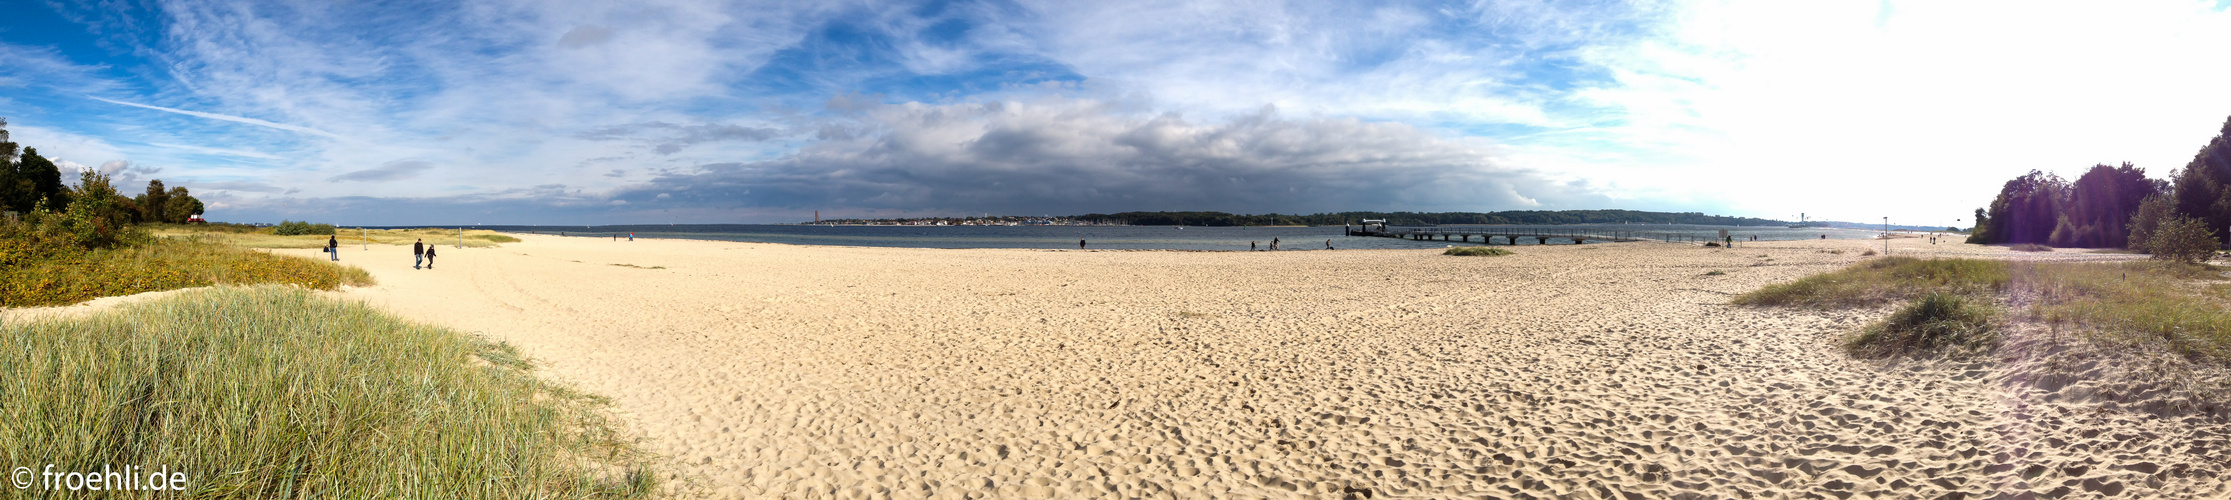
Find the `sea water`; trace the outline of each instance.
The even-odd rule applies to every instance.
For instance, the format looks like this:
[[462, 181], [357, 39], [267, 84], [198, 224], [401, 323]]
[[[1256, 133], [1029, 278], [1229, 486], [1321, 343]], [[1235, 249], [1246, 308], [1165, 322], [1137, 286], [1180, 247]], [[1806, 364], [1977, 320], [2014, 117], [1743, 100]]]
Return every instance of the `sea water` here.
[[[1279, 241], [1281, 250], [1325, 250], [1328, 239], [1334, 249], [1433, 248], [1482, 245], [1477, 237], [1470, 242], [1346, 236], [1342, 226], [1279, 227], [1129, 226], [834, 226], [812, 225], [609, 225], [605, 226], [478, 226], [472, 228], [511, 232], [625, 240], [629, 232], [640, 238], [668, 238], [812, 245], [927, 248], [1008, 248], [1075, 249], [1085, 239], [1088, 249], [1121, 249], [1246, 251], [1252, 241], [1256, 249], [1267, 250], [1274, 239]], [[1765, 226], [1580, 224], [1535, 226], [1517, 225], [1438, 225], [1442, 230], [1483, 229], [1503, 231], [1537, 229], [1588, 234], [1637, 234], [1655, 238], [1702, 242], [1718, 240], [1718, 230], [1726, 229], [1739, 243], [1755, 237], [1762, 241], [1817, 239], [1868, 239], [1880, 233], [1874, 230]], [[1572, 244], [1570, 239], [1551, 238], [1547, 244]], [[1521, 238], [1520, 245], [1539, 244], [1532, 238]], [[1496, 237], [1499, 246], [1507, 240]]]

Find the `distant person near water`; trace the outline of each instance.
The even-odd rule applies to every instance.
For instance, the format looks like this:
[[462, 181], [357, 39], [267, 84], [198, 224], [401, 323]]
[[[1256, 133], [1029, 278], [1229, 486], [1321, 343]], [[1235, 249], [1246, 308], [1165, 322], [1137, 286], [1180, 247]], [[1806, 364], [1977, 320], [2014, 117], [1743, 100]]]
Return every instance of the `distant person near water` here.
[[338, 253], [338, 246], [337, 237], [329, 236], [329, 242], [326, 250], [330, 255], [332, 261], [338, 261], [337, 251]]
[[1086, 247], [1086, 240], [1084, 239], [1080, 239], [1079, 246], [1080, 250], [1085, 249]]
[[1332, 240], [1328, 239], [1327, 241], [1326, 239], [1326, 249], [1329, 250], [1333, 250], [1334, 248], [1332, 244]]
[[426, 269], [432, 269], [433, 267], [434, 259], [438, 245], [431, 245], [426, 248], [424, 255], [426, 263]]
[[631, 232], [630, 231], [629, 237], [629, 241], [633, 241], [635, 237], [635, 235]]
[[1250, 245], [1250, 251], [1258, 251], [1257, 242], [1251, 240]]
[[420, 269], [424, 263], [426, 251], [422, 238], [413, 244], [414, 264], [414, 269]]
[[1274, 251], [1278, 250], [1280, 241], [1279, 239], [1274, 237], [1273, 241], [1270, 243], [1269, 250]]

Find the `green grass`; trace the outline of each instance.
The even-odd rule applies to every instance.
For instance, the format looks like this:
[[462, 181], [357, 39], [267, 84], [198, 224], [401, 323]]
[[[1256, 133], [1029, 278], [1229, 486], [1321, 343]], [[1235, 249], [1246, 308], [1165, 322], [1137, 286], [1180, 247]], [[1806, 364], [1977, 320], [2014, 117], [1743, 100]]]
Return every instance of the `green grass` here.
[[1491, 247], [1453, 247], [1444, 251], [1444, 255], [1461, 256], [1500, 256], [1511, 255], [1513, 252], [1504, 249]]
[[280, 256], [221, 243], [212, 238], [161, 238], [139, 246], [92, 250], [35, 257], [0, 267], [0, 308], [74, 304], [95, 298], [219, 284], [243, 285], [271, 283], [296, 285], [330, 291], [341, 285], [366, 286], [374, 283], [370, 275], [362, 269], [318, 260]]
[[2033, 319], [2060, 327], [2077, 329], [2094, 339], [2123, 344], [2161, 342], [2182, 354], [2231, 362], [2231, 297], [2223, 292], [2225, 284], [2198, 282], [2202, 280], [2223, 280], [2222, 272], [2209, 266], [2161, 261], [2143, 261], [2114, 264], [2039, 264], [2020, 269], [2019, 279], [2038, 294], [2038, 301], [2028, 312]]
[[1918, 259], [1910, 257], [1894, 256], [1857, 263], [1842, 270], [1806, 277], [1794, 282], [1775, 284], [1736, 297], [1732, 302], [1739, 305], [1771, 306], [1854, 307], [1882, 305], [1915, 297], [1934, 291], [1974, 295], [1992, 294], [2004, 289], [2010, 278], [2006, 262], [1974, 259]]
[[1848, 352], [1860, 357], [1881, 357], [1950, 348], [1976, 350], [1995, 346], [2000, 338], [1995, 325], [1999, 312], [1988, 300], [1947, 292], [1929, 292], [1898, 310], [1885, 320], [1868, 326], [1857, 335], [1848, 339], [1844, 346]]
[[298, 287], [263, 286], [196, 291], [78, 317], [0, 324], [0, 449], [0, 459], [11, 465], [48, 464], [64, 471], [99, 470], [102, 464], [162, 466], [188, 475], [186, 498], [591, 498], [650, 496], [657, 488], [655, 477], [597, 409], [603, 401], [537, 379], [517, 351], [447, 329], [406, 322], [357, 303], [320, 298]]
[[2121, 345], [2160, 344], [2186, 356], [2231, 363], [2231, 287], [2222, 270], [2210, 266], [2162, 261], [2138, 261], [2118, 263], [2052, 263], [1954, 259], [1927, 260], [1890, 256], [1788, 283], [1771, 285], [1736, 297], [1732, 302], [1743, 305], [1830, 308], [1876, 306], [1914, 299], [1886, 320], [1867, 327], [1846, 344], [1855, 355], [1873, 356], [1915, 352], [1949, 346], [1980, 347], [1996, 340], [1992, 318], [2008, 318], [1995, 303], [2006, 294], [2025, 296], [2028, 307], [2010, 318], [2048, 323], [2056, 330], [2073, 330], [2091, 340]]

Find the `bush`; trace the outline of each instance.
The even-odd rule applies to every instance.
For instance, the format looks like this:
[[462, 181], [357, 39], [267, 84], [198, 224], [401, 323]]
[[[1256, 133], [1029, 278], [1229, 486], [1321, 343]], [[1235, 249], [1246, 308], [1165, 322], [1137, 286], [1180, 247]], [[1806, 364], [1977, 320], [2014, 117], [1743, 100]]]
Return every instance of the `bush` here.
[[2009, 245], [2010, 250], [2025, 252], [2050, 252], [2053, 248], [2049, 246], [2032, 243]]
[[1882, 322], [1870, 326], [1844, 345], [1849, 352], [1864, 357], [1879, 357], [1898, 354], [1927, 351], [1950, 347], [1976, 349], [1992, 346], [1999, 339], [1993, 324], [1997, 314], [1988, 303], [1955, 293], [1931, 292], [1903, 307]]
[[313, 224], [305, 222], [284, 221], [273, 228], [273, 234], [283, 236], [308, 235], [336, 235], [336, 228], [329, 224]]
[[2183, 217], [2173, 217], [2162, 222], [2148, 240], [2148, 251], [2156, 259], [2190, 263], [2201, 263], [2210, 259], [2219, 246], [2214, 233], [2204, 222], [2198, 219]]
[[1511, 252], [1502, 248], [1485, 247], [1453, 247], [1444, 251], [1444, 255], [1461, 256], [1501, 256], [1513, 254]]

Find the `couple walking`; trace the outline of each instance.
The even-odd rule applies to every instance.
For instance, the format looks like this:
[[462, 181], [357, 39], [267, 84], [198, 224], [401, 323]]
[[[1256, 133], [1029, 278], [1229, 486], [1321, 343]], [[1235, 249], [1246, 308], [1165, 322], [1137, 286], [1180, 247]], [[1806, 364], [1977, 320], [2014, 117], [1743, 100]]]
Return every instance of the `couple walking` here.
[[414, 269], [419, 269], [422, 263], [425, 269], [431, 269], [433, 264], [433, 260], [436, 255], [435, 249], [438, 245], [430, 246], [424, 244], [422, 238], [413, 244], [414, 264]]

